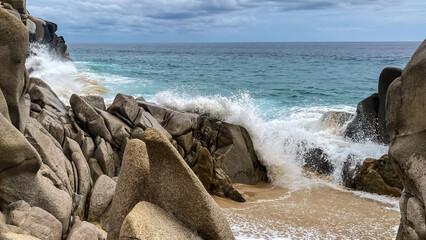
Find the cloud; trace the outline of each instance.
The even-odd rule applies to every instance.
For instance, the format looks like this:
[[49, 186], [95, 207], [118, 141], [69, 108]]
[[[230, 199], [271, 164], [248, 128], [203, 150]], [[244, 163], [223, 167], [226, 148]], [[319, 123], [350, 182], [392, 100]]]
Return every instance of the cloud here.
[[[287, 0], [162, 0], [75, 0], [71, 1], [53, 0], [33, 0], [27, 2], [27, 7], [33, 15], [58, 23], [61, 32], [71, 34], [94, 33], [106, 35], [133, 32], [139, 32], [143, 34], [182, 32], [189, 31], [194, 32], [209, 31], [215, 28], [231, 27], [235, 28], [258, 24], [260, 19], [265, 18], [264, 14], [284, 14], [297, 11], [326, 11], [330, 10], [360, 8], [365, 9], [374, 8], [380, 10], [396, 4], [397, 0]], [[419, 4], [423, 0], [407, 0], [403, 3]]]

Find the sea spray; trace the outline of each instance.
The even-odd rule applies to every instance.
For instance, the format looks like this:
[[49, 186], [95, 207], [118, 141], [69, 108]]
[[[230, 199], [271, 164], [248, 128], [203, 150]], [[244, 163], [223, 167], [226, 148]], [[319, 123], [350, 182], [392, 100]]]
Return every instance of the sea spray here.
[[273, 119], [269, 119], [260, 110], [249, 93], [245, 92], [228, 97], [217, 95], [210, 97], [185, 95], [176, 91], [164, 91], [155, 95], [152, 100], [164, 106], [181, 111], [185, 111], [201, 113], [208, 113], [213, 117], [245, 127], [250, 133], [258, 156], [267, 167], [269, 176], [274, 184], [290, 189], [295, 189], [311, 185], [312, 181], [303, 176], [303, 157], [305, 149], [321, 148], [328, 156], [335, 169], [331, 176], [332, 180], [338, 183], [342, 182], [341, 174], [343, 166], [349, 155], [353, 155], [354, 164], [361, 163], [364, 159], [369, 157], [378, 158], [387, 152], [388, 147], [368, 140], [364, 142], [357, 143], [342, 137], [343, 129], [336, 129], [332, 126], [326, 127], [322, 126], [320, 120], [324, 113], [331, 111], [341, 111], [351, 113], [355, 113], [355, 108], [346, 106], [323, 106], [283, 108]]
[[46, 82], [60, 98], [63, 101], [67, 103], [70, 97], [73, 93], [82, 94], [91, 94], [100, 95], [107, 92], [106, 88], [98, 84], [96, 76], [91, 75], [86, 72], [78, 70], [72, 61], [64, 60], [51, 53], [47, 45], [32, 43], [29, 50], [30, 54], [26, 61], [26, 66], [30, 74], [30, 77], [34, 77], [39, 78]]

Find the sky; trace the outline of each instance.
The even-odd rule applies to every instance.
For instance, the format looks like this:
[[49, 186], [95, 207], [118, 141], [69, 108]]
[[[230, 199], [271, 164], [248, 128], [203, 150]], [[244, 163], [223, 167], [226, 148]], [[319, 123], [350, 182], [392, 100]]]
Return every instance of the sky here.
[[71, 0], [27, 0], [27, 8], [32, 15], [59, 24], [58, 35], [63, 35], [68, 42], [99, 43], [109, 42], [114, 43], [171, 42], [305, 42], [338, 41], [423, 41], [426, 36], [426, 0], [266, 0], [262, 1], [250, 0]]

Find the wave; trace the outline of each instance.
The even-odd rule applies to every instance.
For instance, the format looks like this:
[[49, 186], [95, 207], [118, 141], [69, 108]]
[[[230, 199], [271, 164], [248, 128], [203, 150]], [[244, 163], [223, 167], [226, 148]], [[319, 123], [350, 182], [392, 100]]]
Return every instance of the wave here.
[[91, 94], [98, 95], [103, 95], [108, 92], [107, 88], [99, 84], [96, 77], [86, 72], [78, 70], [72, 61], [66, 61], [59, 58], [50, 52], [48, 46], [41, 44], [31, 43], [29, 50], [30, 54], [26, 61], [26, 66], [31, 77], [39, 78], [46, 82], [55, 92], [61, 100], [67, 103], [71, 95], [74, 93], [85, 95]]
[[296, 189], [311, 186], [313, 182], [311, 177], [307, 177], [303, 170], [303, 155], [307, 149], [320, 147], [329, 156], [329, 160], [334, 167], [334, 172], [330, 175], [331, 180], [337, 183], [342, 183], [341, 172], [344, 164], [350, 154], [357, 164], [369, 157], [378, 158], [387, 152], [388, 147], [368, 140], [358, 143], [344, 138], [343, 133], [344, 125], [339, 125], [332, 121], [327, 122], [320, 118], [326, 113], [332, 111], [355, 113], [355, 108], [341, 105], [331, 106], [296, 107], [277, 109], [278, 113], [273, 119], [268, 119], [257, 106], [253, 98], [246, 92], [236, 94], [230, 97], [218, 95], [210, 97], [184, 95], [177, 91], [165, 91], [156, 94], [151, 100], [164, 106], [181, 111], [208, 113], [213, 117], [245, 127], [251, 135], [255, 149], [260, 159], [267, 168], [269, 176], [274, 184], [290, 189]]

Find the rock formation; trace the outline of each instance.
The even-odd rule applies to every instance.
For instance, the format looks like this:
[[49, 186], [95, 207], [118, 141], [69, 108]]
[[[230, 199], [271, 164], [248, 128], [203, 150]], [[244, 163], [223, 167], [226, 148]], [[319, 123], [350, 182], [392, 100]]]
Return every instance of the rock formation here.
[[391, 145], [389, 151], [389, 155], [393, 162], [402, 180], [404, 188], [400, 201], [401, 217], [401, 223], [397, 239], [426, 239], [425, 207], [426, 195], [426, 181], [425, 177], [426, 169], [426, 76], [426, 41], [424, 41], [413, 55], [411, 59], [402, 72], [401, 76], [392, 82], [387, 92], [386, 109], [386, 118], [387, 128], [391, 141]]
[[[267, 180], [266, 172], [256, 155], [249, 133], [242, 127], [195, 113], [185, 113], [166, 108], [119, 93], [112, 104], [107, 108], [102, 97], [73, 95], [70, 100], [70, 106], [66, 106], [43, 80], [29, 77], [25, 65], [29, 41], [51, 45], [52, 50], [67, 58], [66, 46], [61, 38], [56, 36], [57, 25], [28, 15], [24, 1], [7, 0], [0, 9], [0, 50], [0, 177], [0, 239], [68, 239], [101, 240], [106, 238], [99, 226], [109, 232], [108, 239], [119, 239], [121, 230], [124, 239], [132, 237], [143, 238], [166, 237], [173, 233], [184, 238], [234, 239], [229, 224], [210, 194], [214, 194], [241, 202], [245, 199], [232, 187], [233, 182], [253, 184]], [[134, 220], [143, 219], [142, 213], [159, 215], [155, 220], [161, 227], [153, 225], [151, 221], [141, 221], [140, 230]], [[148, 235], [149, 231], [163, 231], [155, 235]], [[88, 221], [98, 223], [98, 227]]]

